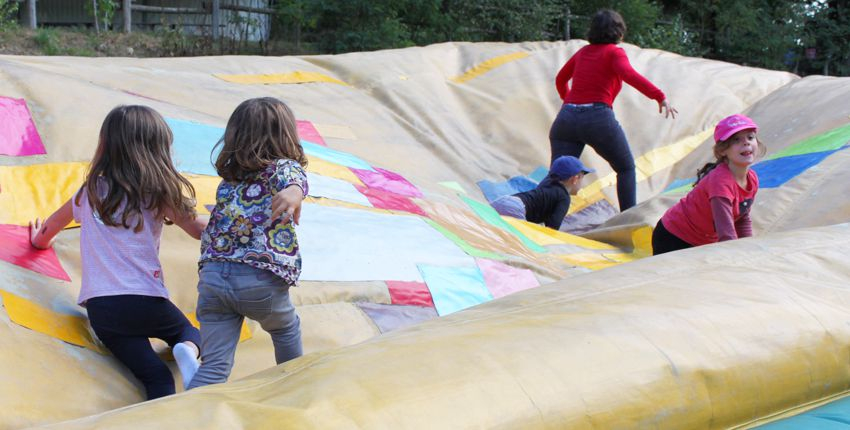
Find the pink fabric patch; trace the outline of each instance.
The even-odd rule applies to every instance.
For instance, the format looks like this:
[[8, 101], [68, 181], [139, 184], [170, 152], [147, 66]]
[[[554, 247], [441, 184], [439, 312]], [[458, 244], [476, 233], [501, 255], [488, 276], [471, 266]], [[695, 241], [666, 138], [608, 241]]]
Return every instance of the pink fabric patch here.
[[533, 288], [539, 286], [539, 283], [531, 270], [516, 268], [494, 260], [480, 258], [476, 258], [476, 262], [483, 275], [486, 286], [493, 296], [495, 298], [503, 297], [522, 290]]
[[374, 171], [351, 168], [352, 170], [359, 179], [370, 188], [374, 188], [397, 194], [410, 197], [422, 197], [422, 193], [412, 184], [399, 174], [380, 168], [374, 168]]
[[36, 129], [25, 100], [9, 98], [0, 96], [0, 142], [0, 154], [14, 156], [25, 156], [46, 153], [43, 143]]
[[365, 186], [355, 184], [355, 186], [360, 193], [366, 196], [370, 203], [376, 208], [402, 211], [407, 212], [425, 217], [429, 217], [425, 212], [408, 197], [378, 189], [365, 187]]
[[302, 120], [296, 120], [299, 137], [301, 139], [324, 146], [327, 146], [325, 142], [321, 136], [315, 128], [311, 122]]
[[4, 243], [0, 250], [0, 259], [35, 272], [54, 278], [71, 282], [70, 278], [61, 265], [53, 249], [39, 250], [31, 246], [28, 227], [22, 226], [0, 224], [0, 243]]
[[386, 281], [387, 286], [391, 297], [392, 304], [401, 305], [409, 305], [427, 307], [434, 307], [434, 303], [430, 291], [425, 283], [421, 282], [397, 281]]

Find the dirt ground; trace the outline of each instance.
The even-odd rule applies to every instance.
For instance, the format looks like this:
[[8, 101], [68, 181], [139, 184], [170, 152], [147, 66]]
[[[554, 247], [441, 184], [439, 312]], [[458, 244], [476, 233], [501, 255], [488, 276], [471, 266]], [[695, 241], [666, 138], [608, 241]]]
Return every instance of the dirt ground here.
[[259, 44], [245, 44], [227, 40], [215, 45], [208, 37], [187, 36], [178, 30], [164, 30], [153, 32], [135, 32], [130, 34], [112, 31], [101, 31], [98, 35], [94, 30], [86, 28], [41, 28], [34, 30], [17, 27], [0, 31], [0, 54], [13, 55], [38, 55], [134, 57], [167, 57], [234, 54], [275, 55], [286, 55], [286, 48], [273, 43]]

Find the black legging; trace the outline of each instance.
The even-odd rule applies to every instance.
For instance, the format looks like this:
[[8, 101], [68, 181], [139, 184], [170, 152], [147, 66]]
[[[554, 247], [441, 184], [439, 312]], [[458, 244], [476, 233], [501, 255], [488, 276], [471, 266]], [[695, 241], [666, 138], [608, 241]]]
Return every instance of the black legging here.
[[593, 103], [588, 105], [576, 105], [564, 104], [558, 114], [550, 130], [551, 164], [558, 156], [569, 155], [579, 158], [586, 144], [591, 147], [608, 162], [617, 175], [617, 193], [620, 211], [624, 211], [636, 205], [636, 175], [634, 159], [624, 132], [614, 115], [613, 109], [603, 103]]
[[91, 325], [100, 341], [144, 384], [148, 401], [154, 399], [175, 393], [174, 379], [169, 369], [158, 356], [151, 346], [149, 338], [160, 338], [172, 346], [187, 340], [200, 346], [200, 337], [199, 332], [173, 303], [166, 298], [137, 295], [98, 296], [89, 299], [86, 304]]
[[660, 219], [653, 231], [652, 238], [653, 255], [657, 255], [669, 252], [693, 247], [693, 246], [668, 231], [664, 226]]

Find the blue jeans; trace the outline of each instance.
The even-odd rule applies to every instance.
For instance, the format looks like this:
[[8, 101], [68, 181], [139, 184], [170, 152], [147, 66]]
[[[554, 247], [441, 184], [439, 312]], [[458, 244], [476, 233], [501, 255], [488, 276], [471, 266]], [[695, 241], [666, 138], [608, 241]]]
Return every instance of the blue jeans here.
[[205, 385], [225, 382], [230, 375], [243, 321], [246, 316], [258, 322], [271, 336], [274, 345], [276, 362], [279, 364], [302, 355], [300, 321], [290, 300], [289, 287], [281, 278], [266, 270], [258, 269], [242, 263], [213, 261], [204, 263], [199, 274], [197, 316], [200, 325], [202, 363], [190, 384], [189, 389]]
[[608, 162], [617, 175], [617, 192], [620, 211], [625, 211], [636, 204], [636, 175], [634, 159], [624, 132], [610, 107], [602, 103], [594, 103], [586, 105], [578, 105], [564, 104], [558, 114], [550, 130], [551, 161], [566, 154], [579, 158], [586, 144], [591, 147]]

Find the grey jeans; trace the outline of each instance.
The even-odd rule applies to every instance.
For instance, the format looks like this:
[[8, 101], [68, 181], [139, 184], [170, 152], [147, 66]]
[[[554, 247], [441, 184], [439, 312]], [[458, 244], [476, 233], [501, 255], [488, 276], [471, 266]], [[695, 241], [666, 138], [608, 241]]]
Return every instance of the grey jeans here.
[[189, 385], [189, 389], [210, 384], [226, 382], [231, 371], [243, 321], [246, 316], [258, 322], [271, 336], [274, 345], [276, 362], [279, 364], [302, 355], [300, 321], [290, 300], [289, 287], [282, 279], [269, 271], [252, 267], [243, 263], [214, 261], [204, 263], [199, 273], [197, 316], [200, 326], [202, 363]]

